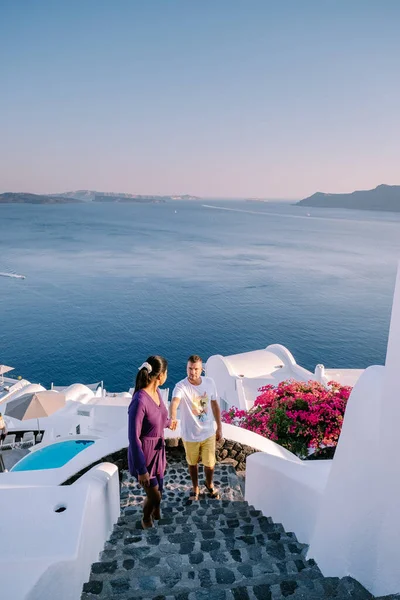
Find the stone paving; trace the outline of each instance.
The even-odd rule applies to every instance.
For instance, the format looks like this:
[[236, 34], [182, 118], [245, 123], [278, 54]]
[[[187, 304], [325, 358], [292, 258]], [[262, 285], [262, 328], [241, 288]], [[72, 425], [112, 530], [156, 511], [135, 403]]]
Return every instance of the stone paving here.
[[[287, 598], [291, 600], [321, 600], [325, 599], [348, 600], [371, 600], [373, 596], [352, 578], [324, 578], [313, 560], [306, 560], [307, 546], [298, 542], [294, 533], [285, 532], [281, 524], [275, 523], [245, 502], [242, 493], [242, 483], [231, 464], [218, 464], [215, 473], [215, 482], [221, 493], [221, 500], [210, 499], [203, 493], [197, 503], [188, 499], [191, 487], [186, 467], [182, 462], [169, 464], [161, 509], [163, 518], [151, 529], [143, 531], [140, 523], [143, 499], [142, 491], [135, 480], [125, 471], [122, 478], [121, 495], [121, 515], [98, 562], [93, 563], [89, 581], [84, 584], [81, 600], [102, 600], [106, 599], [131, 600], [137, 599], [170, 600], [279, 600]], [[200, 466], [200, 484], [204, 481]]]

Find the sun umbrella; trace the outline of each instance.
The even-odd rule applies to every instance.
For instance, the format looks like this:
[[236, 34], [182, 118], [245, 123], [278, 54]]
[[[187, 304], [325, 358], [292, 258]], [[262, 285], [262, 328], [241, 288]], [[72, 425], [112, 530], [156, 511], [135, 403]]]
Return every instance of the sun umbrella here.
[[11, 417], [21, 420], [26, 420], [36, 418], [38, 422], [38, 431], [39, 429], [39, 418], [49, 416], [61, 408], [65, 406], [65, 398], [64, 394], [49, 390], [26, 394], [8, 402], [4, 414]]
[[0, 370], [1, 382], [4, 383], [4, 374], [15, 369], [12, 367], [10, 367], [6, 365], [0, 365]]

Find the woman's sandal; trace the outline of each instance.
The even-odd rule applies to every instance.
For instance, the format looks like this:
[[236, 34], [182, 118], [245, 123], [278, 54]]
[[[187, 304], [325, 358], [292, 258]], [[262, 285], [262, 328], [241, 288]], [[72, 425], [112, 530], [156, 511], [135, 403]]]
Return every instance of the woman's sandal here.
[[198, 492], [194, 492], [196, 491], [192, 489], [189, 496], [189, 500], [192, 501], [198, 501], [199, 499], [199, 490]]
[[145, 530], [153, 527], [153, 523], [152, 520], [148, 521], [145, 521], [142, 517], [141, 522], [142, 528]]
[[208, 497], [212, 499], [220, 499], [220, 495], [218, 491], [214, 488], [209, 488], [206, 483], [205, 486], [208, 493]]
[[163, 517], [161, 517], [160, 508], [156, 508], [158, 509], [154, 509], [152, 513], [152, 518], [155, 520], [159, 520]]

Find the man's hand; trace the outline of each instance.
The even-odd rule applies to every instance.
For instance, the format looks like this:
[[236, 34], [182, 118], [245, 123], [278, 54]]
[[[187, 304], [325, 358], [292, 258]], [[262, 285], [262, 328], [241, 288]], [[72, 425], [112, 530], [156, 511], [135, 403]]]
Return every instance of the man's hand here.
[[218, 426], [216, 430], [216, 441], [218, 441], [222, 439], [222, 427], [220, 426]]
[[138, 476], [139, 484], [143, 487], [149, 487], [150, 485], [150, 479], [149, 474], [147, 471], [145, 474], [141, 475]]

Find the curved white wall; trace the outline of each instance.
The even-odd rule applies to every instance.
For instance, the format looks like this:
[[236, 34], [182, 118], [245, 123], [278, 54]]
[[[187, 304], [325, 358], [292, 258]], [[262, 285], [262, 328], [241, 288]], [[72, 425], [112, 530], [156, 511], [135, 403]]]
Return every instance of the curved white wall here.
[[350, 574], [365, 585], [368, 589], [372, 589], [376, 573], [376, 537], [379, 525], [372, 515], [381, 491], [371, 477], [378, 454], [380, 415], [380, 392], [385, 368], [376, 366], [366, 369], [353, 389], [347, 406], [342, 431], [333, 462], [324, 500], [320, 507], [314, 535], [310, 543], [309, 556], [314, 558], [325, 575], [330, 576]]
[[253, 432], [247, 430], [230, 424], [223, 423], [222, 428], [223, 438], [234, 441], [251, 447], [255, 449], [286, 460], [287, 461], [301, 464], [302, 462], [297, 456], [273, 441]]
[[313, 532], [318, 511], [322, 500], [332, 464], [331, 460], [313, 461], [289, 460], [285, 457], [280, 457], [267, 452], [250, 455], [246, 462], [246, 474], [245, 497], [247, 501], [275, 521], [282, 523], [287, 531], [294, 531], [301, 542], [309, 543]]
[[[28, 497], [18, 489], [2, 489], [0, 496], [1, 530], [3, 542], [0, 546], [1, 578], [1, 597], [5, 599], [30, 600], [76, 600], [80, 597], [83, 584], [89, 577], [91, 564], [96, 561], [120, 514], [119, 483], [117, 466], [104, 463], [93, 468], [73, 485], [31, 488]], [[60, 505], [67, 507], [64, 512], [57, 513], [53, 510]]]

